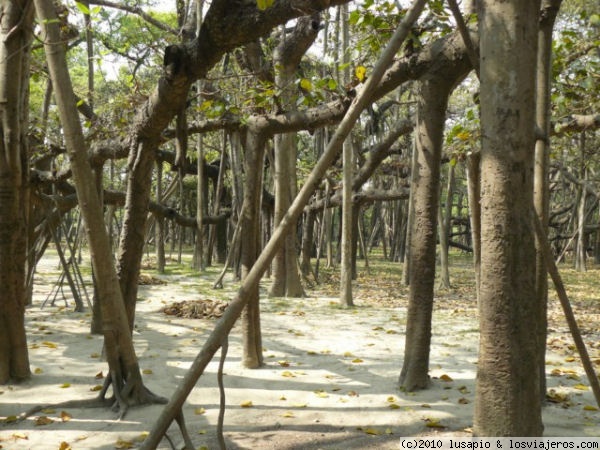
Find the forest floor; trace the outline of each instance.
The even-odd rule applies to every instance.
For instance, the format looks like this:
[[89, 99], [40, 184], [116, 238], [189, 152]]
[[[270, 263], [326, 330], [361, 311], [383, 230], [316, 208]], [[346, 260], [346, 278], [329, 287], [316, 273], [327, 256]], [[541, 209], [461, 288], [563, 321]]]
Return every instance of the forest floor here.
[[[478, 343], [478, 326], [472, 274], [467, 256], [453, 255], [451, 275], [452, 289], [436, 289], [432, 345], [430, 362], [431, 388], [417, 393], [400, 392], [397, 382], [402, 362], [408, 290], [401, 283], [401, 265], [372, 259], [369, 270], [359, 261], [359, 276], [354, 286], [355, 309], [341, 309], [337, 304], [338, 279], [332, 270], [322, 274], [322, 283], [307, 289], [306, 299], [267, 298], [264, 294], [261, 301], [265, 367], [253, 371], [240, 367], [241, 345], [238, 327], [232, 332], [224, 373], [227, 401], [224, 431], [228, 449], [397, 449], [400, 438], [410, 436], [471, 436]], [[108, 449], [137, 447], [162, 410], [162, 405], [132, 408], [123, 420], [117, 421], [113, 411], [98, 409], [50, 409], [16, 424], [13, 417], [36, 405], [94, 397], [108, 367], [101, 359], [102, 337], [89, 334], [90, 312], [75, 313], [65, 285], [68, 306], [60, 293], [54, 304], [42, 306], [60, 276], [55, 256], [44, 257], [36, 280], [33, 306], [26, 311], [32, 379], [19, 385], [0, 386], [0, 449]], [[224, 290], [211, 289], [221, 267], [210, 268], [200, 276], [192, 274], [188, 264], [169, 263], [166, 275], [157, 275], [149, 264], [144, 272], [146, 281], [165, 283], [141, 286], [134, 340], [146, 385], [155, 393], [169, 398], [215, 324], [215, 319], [180, 318], [164, 314], [163, 309], [177, 301], [226, 300], [232, 297], [237, 284], [227, 277]], [[555, 296], [551, 295], [547, 363], [548, 401], [542, 412], [546, 436], [600, 436], [600, 416]], [[561, 269], [595, 367], [600, 370], [600, 268], [596, 266], [584, 274], [562, 267]], [[183, 407], [195, 448], [215, 449], [219, 399], [216, 378], [218, 357], [214, 358]], [[178, 449], [183, 446], [179, 431], [173, 426], [168, 433]], [[158, 448], [172, 448], [165, 439]]]

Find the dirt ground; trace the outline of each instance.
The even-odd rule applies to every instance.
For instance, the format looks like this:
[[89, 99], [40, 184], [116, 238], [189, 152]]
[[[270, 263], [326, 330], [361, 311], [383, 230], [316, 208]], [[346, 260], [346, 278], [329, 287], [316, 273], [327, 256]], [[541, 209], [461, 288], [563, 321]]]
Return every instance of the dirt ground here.
[[[400, 437], [426, 435], [449, 436], [471, 435], [479, 329], [473, 296], [459, 286], [448, 295], [436, 298], [431, 359], [431, 388], [417, 393], [401, 393], [397, 385], [403, 354], [406, 302], [399, 280], [398, 276], [358, 280], [356, 288], [356, 309], [339, 309], [336, 298], [325, 288], [309, 291], [310, 297], [303, 299], [261, 299], [265, 367], [253, 371], [240, 367], [241, 343], [237, 328], [231, 336], [225, 371], [227, 406], [224, 429], [228, 449], [397, 449]], [[0, 449], [95, 449], [136, 448], [163, 408], [159, 405], [131, 409], [123, 420], [117, 421], [115, 412], [99, 409], [49, 409], [17, 424], [12, 417], [38, 404], [94, 397], [108, 366], [101, 359], [102, 337], [89, 335], [90, 312], [76, 313], [59, 298], [54, 306], [41, 307], [58, 276], [54, 260], [45, 262], [48, 273], [37, 278], [33, 305], [26, 312], [33, 379], [22, 384], [0, 387]], [[172, 302], [225, 298], [231, 291], [212, 291], [206, 287], [215, 279], [216, 271], [200, 277], [174, 274], [160, 277], [167, 284], [141, 286], [134, 340], [146, 384], [154, 393], [169, 397], [215, 324], [216, 320], [167, 317], [161, 310]], [[546, 436], [600, 436], [600, 415], [565, 325], [552, 326], [547, 361], [549, 400], [543, 412]], [[216, 449], [216, 427], [219, 400], [216, 381], [217, 357], [209, 366], [185, 404], [184, 414], [196, 448]], [[600, 364], [600, 333], [597, 325], [584, 336], [593, 358]], [[183, 446], [179, 431], [173, 426], [168, 433], [176, 448]], [[158, 448], [172, 448], [165, 439]]]

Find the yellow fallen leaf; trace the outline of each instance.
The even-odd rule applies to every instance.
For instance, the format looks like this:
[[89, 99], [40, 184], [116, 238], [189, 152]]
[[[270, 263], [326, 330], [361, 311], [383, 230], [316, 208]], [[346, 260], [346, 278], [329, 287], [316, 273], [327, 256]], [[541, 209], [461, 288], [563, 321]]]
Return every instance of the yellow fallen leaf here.
[[90, 391], [98, 391], [102, 390], [103, 386], [101, 385], [95, 385], [90, 388]]
[[280, 400], [284, 401], [288, 399], [286, 397], [282, 395], [279, 399]]
[[253, 402], [249, 400], [247, 400], [240, 403], [240, 406], [244, 408], [248, 408], [253, 406]]
[[90, 354], [90, 358], [100, 358], [100, 354], [95, 352]]
[[199, 429], [198, 434], [202, 435], [207, 434], [207, 430], [203, 429], [201, 430], [200, 431]]
[[95, 375], [95, 378], [98, 379], [103, 379], [104, 377], [103, 372], [101, 371]]
[[397, 334], [397, 331], [392, 329], [388, 329], [387, 331], [386, 329], [386, 334]]
[[40, 344], [43, 346], [48, 347], [46, 348], [57, 349], [58, 347], [59, 346], [55, 343], [50, 341], [44, 341]]
[[317, 352], [309, 350], [308, 352], [307, 350], [307, 355], [309, 355], [313, 356], [317, 354]]
[[53, 414], [57, 411], [55, 409], [51, 408], [45, 408], [40, 411], [41, 412], [45, 414]]
[[205, 414], [206, 412], [205, 408], [201, 407], [194, 409], [194, 414], [199, 415]]
[[354, 391], [355, 390], [351, 390], [349, 391], [348, 391], [347, 395], [353, 397], [357, 397], [359, 396], [358, 392]]
[[389, 435], [393, 434], [393, 432], [391, 428], [386, 428], [385, 433], [385, 434]]
[[28, 440], [28, 435], [24, 433], [20, 432], [15, 432], [17, 433], [13, 433], [12, 436], [15, 439], [19, 439]]
[[360, 358], [356, 358], [351, 361], [353, 363], [363, 363], [364, 361]]
[[295, 403], [297, 404], [293, 404], [292, 406], [298, 408], [306, 408], [307, 406], [307, 404], [305, 403]]
[[419, 405], [423, 408], [431, 408], [431, 405], [426, 403]]
[[286, 377], [295, 377], [295, 376], [292, 372], [288, 371], [283, 371], [281, 374], [281, 376]]
[[452, 382], [453, 380], [449, 375], [445, 374], [444, 374], [440, 376], [440, 380], [446, 382]]
[[393, 396], [389, 396], [386, 401], [389, 403], [392, 403], [396, 402], [396, 398]]
[[139, 435], [133, 439], [133, 441], [138, 442], [142, 442], [148, 437], [149, 433], [150, 432], [145, 431], [141, 433]]
[[460, 404], [469, 404], [470, 402], [469, 400], [463, 397], [458, 400], [459, 405]]
[[54, 422], [54, 420], [46, 416], [39, 416], [41, 417], [37, 417], [34, 422], [36, 426], [40, 426], [47, 425]]
[[43, 369], [40, 368], [36, 368], [34, 371], [35, 374], [39, 374], [43, 373]]
[[72, 385], [71, 384], [67, 382], [65, 384], [64, 382], [61, 386], [60, 384], [60, 388], [68, 388]]
[[129, 449], [134, 447], [136, 445], [131, 441], [124, 440], [120, 438], [119, 438], [115, 444], [115, 448], [118, 449]]
[[577, 384], [573, 386], [574, 389], [581, 390], [589, 390], [589, 387], [585, 385], [581, 384]]
[[321, 398], [327, 398], [330, 396], [327, 393], [322, 390], [316, 390], [318, 391], [314, 391], [315, 395], [316, 395]]
[[142, 372], [144, 374], [148, 374], [146, 375], [152, 374], [153, 374], [153, 373], [152, 369], [143, 369]]
[[350, 352], [348, 351], [344, 353], [343, 356], [346, 357], [351, 357], [355, 356]]
[[585, 405], [583, 408], [583, 410], [588, 411], [597, 411], [599, 410], [598, 407], [591, 405]]
[[364, 432], [365, 433], [371, 435], [381, 435], [382, 433], [382, 431], [374, 428], [367, 428], [363, 430]]
[[287, 418], [292, 418], [296, 416], [293, 413], [293, 412], [288, 411], [283, 414], [282, 413], [282, 417]]
[[62, 422], [67, 422], [71, 420], [72, 419], [72, 415], [65, 411], [61, 411], [60, 416]]
[[64, 441], [60, 443], [59, 450], [72, 450], [72, 449], [69, 443], [68, 443]]
[[465, 395], [470, 393], [470, 392], [466, 386], [462, 386], [458, 388], [458, 390], [459, 392]]
[[573, 362], [575, 361], [575, 357], [571, 356], [565, 358], [565, 362]]
[[282, 360], [278, 361], [278, 364], [282, 367], [288, 367], [290, 366], [290, 362], [286, 360]]
[[428, 418], [427, 420], [426, 418], [426, 426], [430, 428], [446, 428], [445, 426], [441, 424], [438, 420]]
[[395, 403], [391, 403], [390, 405], [389, 403], [389, 408], [392, 409], [400, 409], [400, 406], [399, 405]]

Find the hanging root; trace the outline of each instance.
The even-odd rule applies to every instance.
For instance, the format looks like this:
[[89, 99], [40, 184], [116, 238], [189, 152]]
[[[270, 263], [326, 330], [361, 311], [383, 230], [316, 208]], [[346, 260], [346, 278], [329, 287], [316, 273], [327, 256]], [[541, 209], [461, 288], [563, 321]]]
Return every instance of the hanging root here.
[[225, 440], [223, 434], [224, 417], [226, 404], [225, 391], [223, 383], [223, 370], [228, 348], [228, 336], [225, 336], [221, 349], [221, 353], [217, 375], [220, 398], [220, 406], [217, 427], [217, 436], [221, 450], [226, 450]]

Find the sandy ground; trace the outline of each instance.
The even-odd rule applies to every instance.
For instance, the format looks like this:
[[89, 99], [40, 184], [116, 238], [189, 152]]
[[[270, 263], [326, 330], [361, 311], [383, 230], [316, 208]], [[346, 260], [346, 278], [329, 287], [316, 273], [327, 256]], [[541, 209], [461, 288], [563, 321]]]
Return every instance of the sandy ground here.
[[[265, 367], [254, 371], [240, 368], [241, 345], [237, 328], [231, 337], [224, 377], [228, 404], [225, 419], [225, 436], [229, 449], [396, 449], [401, 436], [469, 436], [472, 423], [478, 335], [474, 308], [436, 308], [431, 359], [432, 388], [416, 393], [400, 393], [397, 384], [404, 346], [405, 306], [383, 307], [359, 301], [355, 310], [338, 309], [335, 298], [316, 297], [299, 300], [262, 299]], [[74, 313], [60, 301], [54, 306], [39, 307], [53, 285], [48, 276], [35, 285], [35, 303], [27, 312], [31, 367], [36, 372], [29, 382], [0, 388], [0, 449], [105, 449], [137, 447], [163, 407], [159, 405], [131, 409], [124, 419], [118, 422], [113, 411], [98, 409], [47, 410], [19, 423], [6, 423], [6, 418], [20, 413], [35, 405], [96, 396], [93, 388], [101, 383], [108, 366], [99, 357], [103, 339], [89, 334], [89, 313]], [[169, 398], [216, 321], [212, 320], [172, 318], [159, 311], [167, 304], [177, 301], [211, 298], [212, 292], [199, 293], [195, 278], [163, 277], [169, 284], [158, 286], [141, 286], [135, 343], [146, 385], [155, 393]], [[548, 382], [557, 403], [548, 403], [543, 412], [546, 436], [600, 436], [600, 412], [591, 410], [595, 403], [577, 356], [573, 357], [566, 329], [556, 329], [549, 338], [554, 343], [548, 356]], [[185, 404], [184, 414], [196, 448], [217, 449], [215, 429], [219, 401], [216, 386], [217, 359], [212, 362]], [[168, 433], [178, 449], [182, 447], [181, 435], [173, 426]], [[598, 344], [599, 334], [586, 335], [586, 341]], [[165, 439], [158, 448], [172, 448]], [[591, 354], [600, 359], [598, 347]]]

